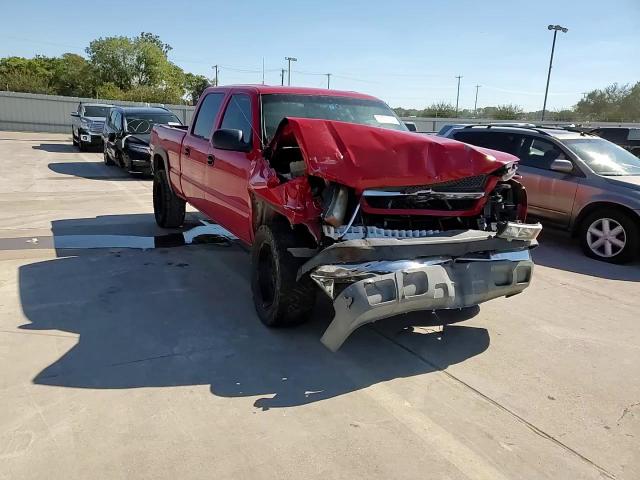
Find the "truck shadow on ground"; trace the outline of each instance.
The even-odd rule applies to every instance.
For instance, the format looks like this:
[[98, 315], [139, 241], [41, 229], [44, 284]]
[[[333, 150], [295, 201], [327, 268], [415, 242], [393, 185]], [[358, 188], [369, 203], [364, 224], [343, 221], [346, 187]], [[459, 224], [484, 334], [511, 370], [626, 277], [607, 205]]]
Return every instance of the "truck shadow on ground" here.
[[625, 265], [618, 265], [592, 259], [584, 255], [577, 240], [571, 237], [568, 233], [562, 232], [545, 227], [539, 240], [540, 244], [533, 252], [533, 259], [536, 264], [548, 267], [596, 277], [617, 280], [640, 282], [640, 261]]
[[41, 143], [38, 145], [33, 145], [31, 148], [35, 150], [39, 150], [51, 153], [79, 153], [79, 148], [71, 144], [71, 140], [68, 140], [68, 143], [64, 143], [60, 142], [56, 143]]
[[[66, 332], [78, 335], [76, 344], [32, 379], [35, 384], [75, 388], [108, 389], [209, 385], [213, 395], [227, 398], [255, 397], [254, 406], [261, 409], [298, 406], [353, 392], [384, 381], [429, 373], [466, 360], [485, 351], [490, 344], [487, 329], [464, 326], [448, 326], [444, 335], [411, 326], [435, 323], [432, 314], [425, 313], [399, 319], [390, 319], [357, 331], [335, 355], [318, 342], [332, 315], [327, 303], [320, 305], [313, 320], [297, 328], [272, 330], [263, 326], [254, 313], [248, 279], [249, 259], [245, 251], [236, 246], [224, 247], [199, 245], [169, 249], [163, 248], [145, 251], [108, 249], [79, 251], [70, 256], [22, 266], [18, 272], [22, 308], [30, 322], [19, 327], [26, 331]], [[405, 344], [416, 344], [431, 356], [425, 361], [403, 348]]]
[[80, 161], [78, 162], [57, 162], [48, 164], [48, 168], [52, 171], [61, 175], [72, 176], [94, 180], [103, 180], [133, 181], [151, 178], [138, 174], [130, 174], [114, 165], [107, 166], [102, 161], [96, 162]]

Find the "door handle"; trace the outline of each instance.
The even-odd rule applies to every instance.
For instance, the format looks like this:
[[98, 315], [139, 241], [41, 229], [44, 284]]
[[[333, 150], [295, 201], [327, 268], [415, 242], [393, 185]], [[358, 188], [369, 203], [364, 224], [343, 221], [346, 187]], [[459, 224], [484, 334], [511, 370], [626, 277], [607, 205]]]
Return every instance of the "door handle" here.
[[191, 155], [190, 154], [190, 147], [185, 147], [184, 150], [184, 154], [187, 156]]
[[213, 165], [215, 160], [215, 156], [213, 155], [208, 155], [207, 158], [207, 164], [209, 165]]

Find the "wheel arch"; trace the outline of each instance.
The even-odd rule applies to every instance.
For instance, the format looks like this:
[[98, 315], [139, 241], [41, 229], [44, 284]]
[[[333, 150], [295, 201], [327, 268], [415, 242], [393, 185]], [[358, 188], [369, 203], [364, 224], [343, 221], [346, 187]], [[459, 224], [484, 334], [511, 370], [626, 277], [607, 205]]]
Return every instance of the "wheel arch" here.
[[289, 218], [282, 213], [276, 210], [272, 205], [251, 193], [252, 233], [254, 237], [258, 229], [263, 225], [271, 225], [275, 224], [284, 225], [292, 229], [304, 244], [314, 248], [318, 246], [319, 240], [308, 225], [301, 223], [292, 223]]
[[579, 230], [585, 218], [594, 212], [600, 209], [612, 209], [624, 213], [635, 220], [636, 224], [640, 224], [640, 217], [636, 211], [624, 205], [618, 203], [603, 201], [596, 201], [584, 206], [577, 216], [571, 228], [571, 232], [574, 237], [578, 235]]

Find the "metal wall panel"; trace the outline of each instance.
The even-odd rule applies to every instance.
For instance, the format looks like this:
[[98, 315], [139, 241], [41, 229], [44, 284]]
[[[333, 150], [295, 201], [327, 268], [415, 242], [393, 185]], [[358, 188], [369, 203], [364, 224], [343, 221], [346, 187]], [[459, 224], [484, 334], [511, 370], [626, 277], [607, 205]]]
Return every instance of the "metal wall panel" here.
[[0, 96], [0, 130], [11, 131], [22, 131], [64, 133], [71, 133], [71, 120], [70, 113], [76, 110], [79, 102], [94, 103], [110, 103], [125, 106], [163, 106], [171, 110], [187, 125], [190, 121], [195, 107], [187, 105], [172, 105], [150, 104], [138, 102], [113, 101], [98, 99], [9, 92], [1, 91]]

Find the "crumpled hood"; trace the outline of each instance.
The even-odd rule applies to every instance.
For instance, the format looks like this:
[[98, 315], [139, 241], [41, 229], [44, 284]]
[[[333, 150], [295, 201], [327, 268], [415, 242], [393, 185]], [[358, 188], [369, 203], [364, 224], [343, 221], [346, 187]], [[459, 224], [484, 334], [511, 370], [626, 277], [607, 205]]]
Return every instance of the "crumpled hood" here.
[[472, 146], [449, 139], [344, 122], [316, 119], [288, 118], [283, 121], [274, 139], [277, 143], [279, 135], [294, 134], [306, 163], [308, 174], [317, 176], [361, 190], [367, 188], [424, 185], [449, 181], [471, 176], [491, 173], [509, 163], [518, 161], [517, 157], [505, 153]]

